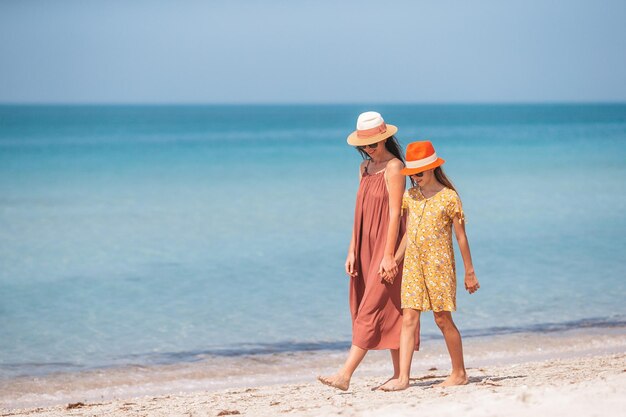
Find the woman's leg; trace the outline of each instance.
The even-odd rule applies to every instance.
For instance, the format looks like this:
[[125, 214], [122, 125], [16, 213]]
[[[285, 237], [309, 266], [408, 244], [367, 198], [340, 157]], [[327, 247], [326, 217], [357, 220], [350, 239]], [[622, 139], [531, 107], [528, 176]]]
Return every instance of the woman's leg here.
[[399, 375], [399, 349], [390, 349], [390, 352], [393, 366], [394, 370], [392, 377], [387, 380], [381, 384], [376, 386], [377, 387], [372, 388], [372, 390], [376, 390], [380, 389], [386, 384], [390, 381], [397, 379]]
[[354, 345], [352, 345], [347, 359], [340, 371], [334, 375], [326, 377], [324, 376], [319, 376], [318, 380], [324, 384], [344, 391], [349, 388], [351, 378], [354, 372], [367, 353], [367, 350]]
[[461, 336], [452, 319], [451, 312], [443, 311], [434, 313], [435, 322], [442, 331], [451, 360], [452, 364], [452, 371], [450, 376], [444, 381], [436, 386], [442, 387], [456, 385], [463, 385], [468, 383], [468, 380], [464, 364], [462, 344]]
[[399, 368], [399, 374], [397, 378], [387, 382], [379, 389], [389, 391], [403, 390], [409, 387], [410, 371], [413, 353], [415, 348], [415, 332], [419, 325], [420, 315], [420, 311], [411, 309], [403, 309], [403, 320], [400, 341]]
[[390, 352], [394, 371], [393, 375], [391, 379], [395, 379], [399, 377], [400, 363], [399, 356], [400, 350], [398, 349], [390, 349]]

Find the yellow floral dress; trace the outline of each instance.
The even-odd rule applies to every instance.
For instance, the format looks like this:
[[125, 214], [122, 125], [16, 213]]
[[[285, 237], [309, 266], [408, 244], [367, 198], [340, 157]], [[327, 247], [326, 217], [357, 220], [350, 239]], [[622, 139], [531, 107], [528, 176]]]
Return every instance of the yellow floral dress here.
[[449, 311], [456, 311], [456, 275], [454, 255], [452, 243], [452, 233], [453, 217], [458, 216], [461, 222], [465, 221], [460, 198], [455, 191], [446, 187], [430, 198], [425, 198], [418, 187], [413, 187], [404, 193], [402, 205], [403, 210], [408, 208], [407, 243], [403, 267], [401, 296], [402, 308], [409, 308], [418, 310]]

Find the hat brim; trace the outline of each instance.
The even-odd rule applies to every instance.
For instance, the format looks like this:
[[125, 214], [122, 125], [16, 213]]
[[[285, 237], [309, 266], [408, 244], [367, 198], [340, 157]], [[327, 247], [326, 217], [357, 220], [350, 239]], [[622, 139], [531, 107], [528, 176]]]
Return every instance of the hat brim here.
[[396, 134], [398, 130], [397, 126], [387, 124], [386, 127], [387, 127], [386, 131], [366, 138], [359, 138], [357, 130], [351, 133], [347, 139], [347, 143], [353, 146], [363, 146], [373, 144], [388, 138]]
[[408, 176], [412, 175], [432, 169], [433, 169], [444, 164], [445, 160], [441, 158], [438, 158], [438, 159], [430, 164], [417, 168], [404, 168], [400, 170], [400, 173], [406, 176]]

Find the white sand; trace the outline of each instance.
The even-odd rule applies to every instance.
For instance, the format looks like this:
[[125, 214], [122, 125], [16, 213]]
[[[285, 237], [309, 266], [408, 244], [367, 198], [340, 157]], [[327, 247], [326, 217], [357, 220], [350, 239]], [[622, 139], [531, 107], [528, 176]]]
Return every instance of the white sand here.
[[[402, 392], [387, 393], [370, 390], [388, 376], [377, 365], [388, 362], [388, 357], [380, 355], [369, 360], [375, 365], [357, 373], [348, 392], [336, 391], [313, 380], [312, 370], [307, 371], [307, 382], [242, 387], [212, 391], [203, 390], [100, 401], [90, 401], [69, 410], [67, 404], [23, 409], [3, 408], [0, 412], [2, 416], [213, 416], [223, 415], [270, 416], [280, 415], [303, 416], [486, 416], [626, 416], [626, 335], [619, 331], [606, 339], [598, 335], [557, 335], [529, 336], [529, 345], [543, 339], [547, 351], [539, 352], [545, 357], [541, 360], [521, 355], [519, 351], [507, 356], [480, 355], [469, 353], [468, 368], [470, 385], [448, 388], [430, 387], [444, 378], [448, 371], [445, 352], [441, 351], [430, 357], [421, 352], [416, 360], [422, 363], [438, 363], [437, 369], [416, 371], [410, 388]], [[519, 345], [520, 336], [489, 337], [482, 341], [467, 340], [468, 351], [473, 353], [483, 343], [493, 348], [501, 343], [509, 347], [511, 338]], [[273, 370], [277, 375], [286, 370], [279, 364]], [[341, 357], [334, 357], [333, 362], [341, 363]], [[584, 343], [576, 345], [573, 341], [582, 339]], [[547, 341], [553, 341], [553, 346], [549, 347]], [[480, 366], [481, 361], [488, 365]]]

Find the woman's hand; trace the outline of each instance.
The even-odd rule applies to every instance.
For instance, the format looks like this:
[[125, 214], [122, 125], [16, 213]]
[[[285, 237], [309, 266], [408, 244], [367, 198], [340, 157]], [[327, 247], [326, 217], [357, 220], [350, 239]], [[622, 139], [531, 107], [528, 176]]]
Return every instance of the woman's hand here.
[[479, 283], [473, 270], [472, 271], [466, 272], [465, 275], [465, 287], [467, 291], [471, 294], [477, 291], [480, 287]]
[[390, 255], [385, 255], [382, 260], [378, 272], [385, 281], [392, 284], [398, 271], [398, 266], [394, 258], [394, 256]]
[[355, 277], [357, 275], [355, 265], [355, 257], [354, 253], [350, 251], [346, 259], [345, 266], [345, 270], [347, 274], [351, 277]]

